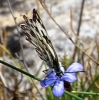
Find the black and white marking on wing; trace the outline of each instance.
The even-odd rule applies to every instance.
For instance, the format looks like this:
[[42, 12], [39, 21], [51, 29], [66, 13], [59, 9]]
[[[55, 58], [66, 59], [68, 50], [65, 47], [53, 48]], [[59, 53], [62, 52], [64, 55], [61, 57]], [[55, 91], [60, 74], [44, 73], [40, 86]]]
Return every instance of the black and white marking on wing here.
[[57, 73], [61, 73], [60, 67], [58, 62], [58, 58], [56, 53], [50, 40], [46, 30], [41, 19], [38, 14], [36, 10], [34, 8], [33, 10], [33, 14], [32, 19], [28, 19], [25, 15], [23, 15], [24, 21], [25, 19], [25, 24], [21, 24], [21, 27], [27, 37], [26, 39], [31, 43], [34, 45], [35, 49], [37, 52], [40, 58], [46, 62], [49, 67], [54, 69], [56, 72]]

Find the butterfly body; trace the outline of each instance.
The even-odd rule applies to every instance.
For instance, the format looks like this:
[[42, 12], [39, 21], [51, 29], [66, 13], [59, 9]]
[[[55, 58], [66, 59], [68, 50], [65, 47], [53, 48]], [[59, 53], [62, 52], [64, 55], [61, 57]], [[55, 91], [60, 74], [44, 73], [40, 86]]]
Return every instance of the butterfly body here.
[[63, 70], [60, 68], [63, 67], [59, 64], [57, 55], [54, 49], [50, 39], [49, 38], [49, 37], [45, 28], [42, 21], [37, 12], [34, 8], [33, 10], [33, 14], [32, 19], [28, 19], [25, 15], [23, 15], [24, 21], [25, 19], [25, 24], [21, 24], [21, 27], [27, 37], [26, 39], [31, 43], [34, 45], [36, 51], [41, 59], [44, 60], [49, 67], [50, 68], [54, 70], [52, 71], [55, 71], [58, 76], [61, 76], [63, 74]]

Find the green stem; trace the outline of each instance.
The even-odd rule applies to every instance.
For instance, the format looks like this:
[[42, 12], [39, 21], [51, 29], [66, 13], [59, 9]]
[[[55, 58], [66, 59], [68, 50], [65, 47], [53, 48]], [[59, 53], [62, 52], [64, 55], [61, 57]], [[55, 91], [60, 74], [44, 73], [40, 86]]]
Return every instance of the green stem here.
[[20, 72], [26, 75], [39, 81], [41, 81], [41, 79], [40, 79], [35, 76], [24, 71], [19, 69], [20, 68], [14, 67], [14, 66], [7, 63], [1, 60], [0, 59], [0, 63], [1, 63], [7, 66]]
[[99, 93], [89, 92], [81, 92], [73, 91], [75, 92], [71, 92], [75, 94], [79, 94], [92, 95], [99, 96]]
[[83, 99], [77, 96], [76, 96], [73, 94], [67, 91], [65, 91], [66, 94], [73, 97], [74, 98], [78, 100], [83, 100]]

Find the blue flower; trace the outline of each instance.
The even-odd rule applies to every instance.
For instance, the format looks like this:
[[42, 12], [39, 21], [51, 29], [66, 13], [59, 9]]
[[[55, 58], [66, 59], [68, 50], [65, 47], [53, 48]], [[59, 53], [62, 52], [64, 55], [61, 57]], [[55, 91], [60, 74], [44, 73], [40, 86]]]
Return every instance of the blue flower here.
[[45, 79], [40, 82], [41, 86], [44, 88], [48, 86], [53, 85], [53, 91], [52, 89], [53, 94], [57, 97], [61, 97], [64, 93], [65, 89], [68, 90], [70, 87], [70, 92], [72, 90], [70, 86], [70, 82], [75, 82], [77, 79], [76, 73], [75, 72], [83, 71], [83, 66], [81, 64], [74, 62], [76, 63], [71, 64], [66, 71], [64, 71], [62, 76], [61, 77], [55, 74], [57, 73], [53, 72], [55, 71], [49, 70]]

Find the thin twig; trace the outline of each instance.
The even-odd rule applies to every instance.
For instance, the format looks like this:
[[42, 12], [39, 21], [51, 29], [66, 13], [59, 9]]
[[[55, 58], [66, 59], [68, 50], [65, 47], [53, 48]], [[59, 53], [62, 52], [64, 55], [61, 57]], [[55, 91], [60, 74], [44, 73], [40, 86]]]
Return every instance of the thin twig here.
[[85, 0], [82, 0], [81, 9], [80, 13], [80, 17], [78, 23], [77, 35], [79, 36], [80, 29], [82, 21], [82, 17], [83, 11]]
[[[82, 20], [82, 17], [84, 5], [85, 0], [82, 0], [82, 2], [80, 12], [80, 16], [79, 14], [80, 18], [79, 16], [78, 27], [77, 32], [77, 36], [79, 36], [80, 29]], [[73, 58], [74, 59], [76, 54], [77, 48], [78, 47], [75, 47], [74, 51], [73, 55], [74, 53]], [[78, 39], [74, 42], [77, 44], [78, 43]]]

